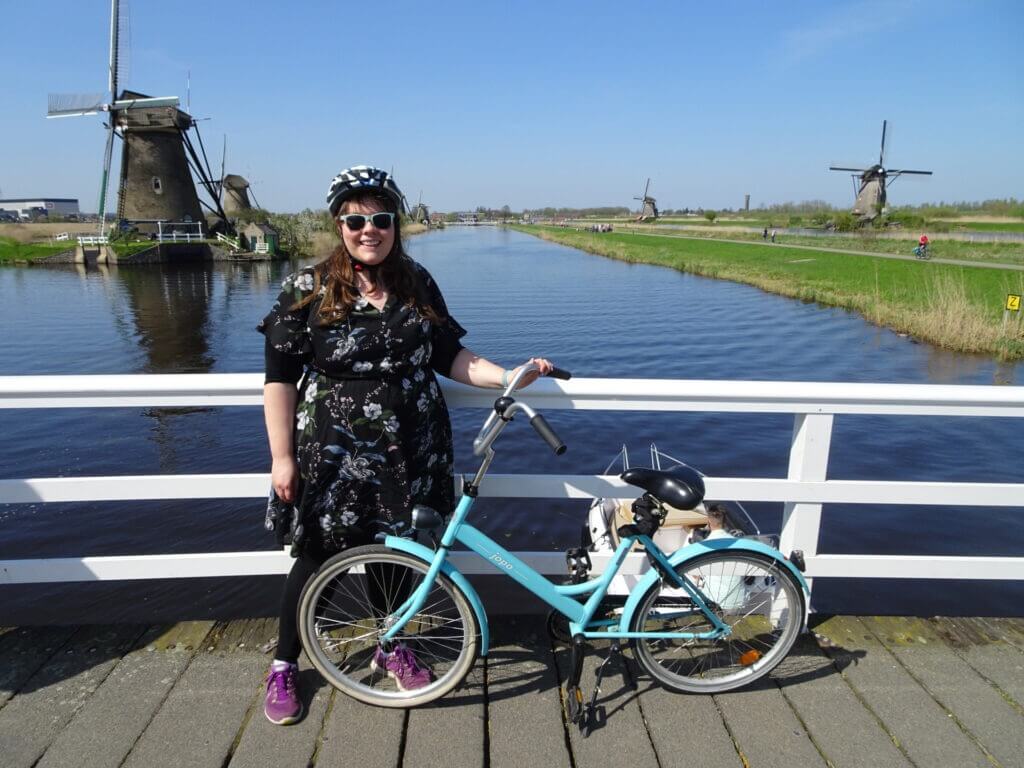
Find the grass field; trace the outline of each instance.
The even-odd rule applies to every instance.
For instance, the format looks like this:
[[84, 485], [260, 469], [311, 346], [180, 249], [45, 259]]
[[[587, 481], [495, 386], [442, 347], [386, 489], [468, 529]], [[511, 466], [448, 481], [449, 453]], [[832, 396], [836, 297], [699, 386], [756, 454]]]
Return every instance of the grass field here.
[[[822, 237], [780, 234], [777, 243], [815, 247], [911, 255], [916, 237], [910, 234], [900, 238], [882, 236], [869, 231], [862, 234], [852, 234], [845, 236]], [[1015, 242], [978, 243], [937, 235], [932, 238], [931, 249], [933, 257], [972, 261], [1024, 264], [1024, 243]], [[760, 233], [729, 230], [704, 229], [689, 231], [674, 231], [636, 225], [620, 226], [620, 231], [628, 227], [635, 230], [661, 234], [720, 239], [742, 240], [754, 243], [763, 242]]]
[[1024, 359], [1024, 322], [1017, 312], [1003, 333], [1003, 309], [1007, 294], [1024, 294], [1024, 272], [958, 266], [789, 248], [784, 245], [755, 245], [619, 233], [596, 234], [559, 228], [529, 226], [518, 230], [589, 252], [629, 262], [659, 265], [710, 277], [750, 284], [774, 293], [856, 311], [871, 322], [956, 351], [992, 354], [1004, 359]]
[[22, 243], [8, 237], [0, 237], [0, 263], [30, 262], [40, 258], [51, 256], [74, 247], [74, 242], [65, 242], [57, 244], [46, 244]]
[[954, 231], [1000, 232], [1024, 232], [1024, 222], [1019, 221], [1015, 222], [952, 221], [948, 222]]

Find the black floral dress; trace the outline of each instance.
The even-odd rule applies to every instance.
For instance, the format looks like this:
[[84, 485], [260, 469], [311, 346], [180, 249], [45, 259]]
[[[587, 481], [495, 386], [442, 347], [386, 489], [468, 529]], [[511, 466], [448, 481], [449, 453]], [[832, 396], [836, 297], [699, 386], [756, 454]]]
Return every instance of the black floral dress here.
[[279, 541], [291, 541], [294, 555], [310, 541], [326, 554], [371, 541], [380, 532], [401, 534], [409, 529], [411, 508], [424, 503], [446, 516], [452, 511], [454, 499], [452, 438], [449, 414], [434, 371], [447, 376], [466, 332], [449, 314], [439, 289], [427, 271], [413, 261], [419, 280], [417, 299], [420, 306], [430, 305], [443, 321], [436, 325], [392, 295], [380, 311], [361, 298], [345, 320], [323, 327], [317, 320], [318, 299], [297, 310], [292, 307], [313, 292], [313, 267], [286, 277], [277, 303], [257, 327], [267, 338], [268, 371], [272, 355], [305, 369], [298, 391], [294, 441], [301, 482], [296, 505], [285, 504], [271, 491], [265, 527], [278, 533]]

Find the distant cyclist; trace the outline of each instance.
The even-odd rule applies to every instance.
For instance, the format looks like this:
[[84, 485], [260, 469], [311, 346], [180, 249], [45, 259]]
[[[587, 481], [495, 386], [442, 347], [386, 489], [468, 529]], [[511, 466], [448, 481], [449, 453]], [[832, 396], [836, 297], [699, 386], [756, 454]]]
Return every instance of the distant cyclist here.
[[928, 259], [928, 253], [929, 239], [926, 234], [922, 234], [919, 239], [917, 247], [915, 247], [914, 252], [917, 257], [923, 259]]

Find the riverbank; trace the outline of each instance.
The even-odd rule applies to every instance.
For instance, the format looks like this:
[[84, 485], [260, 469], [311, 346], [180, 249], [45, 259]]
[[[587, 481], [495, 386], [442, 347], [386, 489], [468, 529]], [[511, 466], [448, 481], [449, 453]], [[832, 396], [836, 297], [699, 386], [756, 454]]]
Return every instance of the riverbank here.
[[793, 248], [784, 245], [733, 243], [629, 233], [591, 233], [552, 227], [516, 226], [519, 231], [608, 258], [667, 267], [699, 275], [749, 284], [776, 294], [856, 311], [870, 322], [954, 351], [987, 354], [1006, 360], [1024, 359], [1024, 322], [1016, 312], [1003, 327], [1006, 294], [1024, 294], [1024, 274], [1013, 272]]

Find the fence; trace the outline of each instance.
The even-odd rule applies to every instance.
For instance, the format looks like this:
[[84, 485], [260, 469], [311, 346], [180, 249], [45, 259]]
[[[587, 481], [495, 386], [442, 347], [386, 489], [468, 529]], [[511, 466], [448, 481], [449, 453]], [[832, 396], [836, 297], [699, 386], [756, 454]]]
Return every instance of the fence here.
[[[826, 479], [834, 418], [854, 413], [924, 417], [1024, 417], [1024, 387], [620, 379], [576, 379], [568, 383], [541, 379], [524, 396], [538, 410], [555, 409], [770, 413], [794, 415], [787, 476], [783, 478], [707, 477], [708, 497], [784, 503], [781, 549], [804, 551], [808, 577], [921, 578], [1017, 580], [1024, 578], [1024, 557], [991, 557], [817, 554], [822, 504], [910, 505], [1024, 507], [1024, 483], [923, 482]], [[262, 404], [262, 376], [257, 374], [0, 377], [0, 409], [27, 408], [250, 406]], [[0, 560], [0, 583], [19, 583], [250, 575], [286, 572], [292, 562], [283, 552], [282, 551]], [[180, 475], [0, 479], [0, 503], [21, 503], [208, 498], [266, 498], [268, 474]], [[489, 475], [481, 488], [481, 496], [531, 498], [580, 498], [630, 496], [630, 490], [616, 475]], [[490, 408], [496, 393], [447, 382], [444, 388], [450, 407]], [[564, 572], [564, 555], [559, 552], [520, 553], [528, 563], [548, 574]], [[468, 572], [489, 572], [485, 563], [456, 560]], [[626, 573], [643, 571], [646, 562], [639, 556], [630, 560]], [[608, 557], [594, 556], [595, 567], [600, 568]]]

